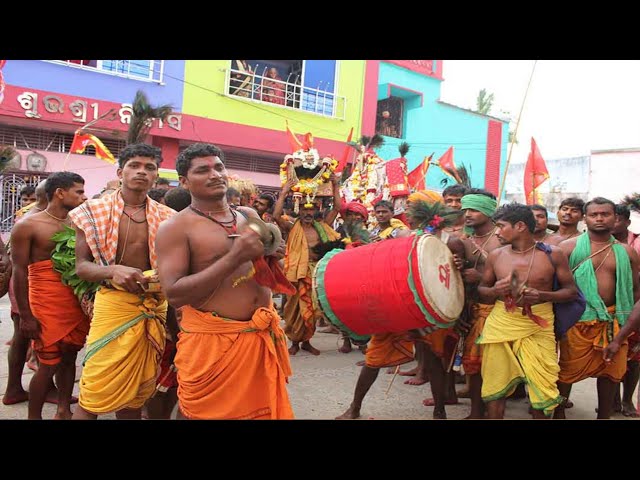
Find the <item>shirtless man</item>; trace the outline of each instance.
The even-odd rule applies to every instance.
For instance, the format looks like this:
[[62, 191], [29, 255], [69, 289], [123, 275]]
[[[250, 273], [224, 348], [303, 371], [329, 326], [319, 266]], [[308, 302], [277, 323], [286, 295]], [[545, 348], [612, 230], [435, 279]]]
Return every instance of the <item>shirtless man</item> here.
[[557, 232], [548, 236], [544, 242], [550, 245], [558, 245], [563, 241], [576, 237], [581, 233], [577, 227], [578, 223], [583, 220], [584, 216], [583, 210], [584, 208], [584, 201], [576, 197], [572, 197], [563, 200], [561, 203], [557, 213], [559, 224], [559, 228]]
[[310, 344], [310, 340], [315, 332], [318, 313], [313, 307], [313, 303], [311, 295], [312, 276], [317, 259], [312, 249], [320, 242], [333, 241], [339, 239], [339, 234], [330, 227], [334, 222], [341, 207], [341, 200], [338, 180], [333, 174], [330, 179], [333, 186], [333, 207], [326, 214], [324, 221], [315, 221], [319, 208], [314, 204], [301, 204], [299, 217], [293, 225], [283, 219], [283, 209], [285, 200], [293, 185], [290, 181], [285, 184], [274, 208], [273, 218], [281, 229], [284, 235], [288, 235], [287, 242], [287, 251], [285, 259], [285, 273], [288, 279], [297, 289], [297, 293], [289, 297], [284, 308], [285, 332], [291, 343], [289, 350], [290, 355], [295, 355], [301, 348], [314, 355], [319, 355], [320, 351]]
[[[293, 417], [286, 388], [286, 378], [291, 374], [285, 336], [279, 325], [279, 318], [273, 306], [270, 289], [259, 284], [253, 275], [256, 260], [265, 255], [265, 248], [258, 234], [247, 227], [247, 219], [260, 217], [249, 207], [230, 208], [226, 197], [228, 174], [223, 162], [223, 152], [214, 145], [197, 143], [188, 147], [177, 157], [176, 168], [182, 186], [190, 191], [192, 198], [191, 205], [160, 226], [157, 239], [158, 266], [160, 281], [171, 305], [182, 310], [175, 362], [178, 373], [179, 417], [193, 419], [278, 419]], [[282, 258], [285, 250], [281, 247], [277, 257]]]
[[[8, 358], [8, 372], [7, 385], [2, 404], [9, 405], [28, 400], [28, 392], [22, 388], [22, 378], [25, 362], [28, 355], [27, 366], [34, 371], [37, 369], [37, 359], [30, 346], [30, 340], [24, 337], [20, 329], [20, 316], [16, 299], [15, 278], [10, 279], [9, 294], [11, 305], [11, 316], [14, 328], [13, 336], [9, 343]], [[35, 203], [29, 203], [30, 208], [16, 219], [17, 222], [45, 209], [48, 203], [46, 193], [44, 188], [46, 179], [38, 184], [35, 189]], [[47, 397], [47, 402], [57, 403], [57, 393], [52, 379], [51, 392]], [[28, 298], [28, 291], [18, 293], [18, 295]], [[11, 240], [9, 240], [8, 248], [10, 254], [10, 246]]]
[[34, 348], [38, 356], [40, 364], [30, 383], [28, 419], [41, 419], [43, 406], [47, 394], [51, 389], [54, 373], [58, 384], [58, 405], [55, 419], [71, 419], [70, 405], [75, 375], [75, 362], [77, 353], [83, 346], [89, 326], [89, 319], [85, 316], [71, 287], [62, 284], [60, 274], [54, 271], [51, 256], [55, 247], [52, 237], [70, 223], [67, 218], [69, 211], [86, 201], [83, 177], [71, 172], [57, 172], [48, 177], [45, 188], [49, 205], [41, 212], [35, 213], [19, 221], [12, 231], [12, 249], [11, 254], [14, 270], [16, 292], [28, 292], [28, 295], [18, 294], [16, 298], [20, 314], [20, 329], [25, 338], [34, 340]]
[[[419, 367], [430, 372], [434, 407], [433, 418], [446, 419], [445, 404], [445, 361], [446, 339], [449, 335], [448, 329], [440, 329], [433, 333], [425, 335], [417, 329], [406, 332], [373, 334], [365, 354], [365, 362], [358, 377], [352, 402], [347, 410], [336, 419], [359, 419], [363, 400], [378, 376], [380, 369], [386, 367], [396, 367], [414, 360], [420, 351]], [[426, 217], [422, 208], [418, 214], [418, 203], [422, 202], [432, 205], [436, 202], [430, 200], [416, 200], [411, 202], [407, 214], [411, 226], [415, 229], [425, 229], [445, 242], [455, 256], [464, 258], [464, 246], [461, 240], [442, 231], [449, 224], [448, 219], [441, 219], [433, 224], [434, 216]], [[398, 232], [397, 238], [407, 237], [414, 234], [405, 229]], [[426, 371], [416, 373], [420, 378], [424, 378]]]
[[482, 383], [481, 371], [482, 349], [480, 345], [476, 345], [476, 339], [480, 336], [486, 319], [493, 307], [494, 299], [490, 297], [485, 297], [478, 292], [477, 287], [481, 280], [487, 258], [492, 251], [501, 246], [499, 239], [495, 236], [496, 228], [491, 217], [495, 212], [497, 205], [496, 197], [488, 191], [473, 188], [462, 199], [462, 210], [464, 211], [465, 225], [473, 230], [473, 234], [463, 237], [465, 246], [466, 258], [461, 270], [465, 285], [465, 291], [471, 311], [469, 320], [463, 317], [458, 323], [461, 330], [465, 333], [463, 361], [464, 372], [469, 376], [469, 386], [471, 402], [471, 411], [468, 418], [477, 419], [484, 417], [484, 406], [481, 395]]
[[[442, 193], [445, 206], [454, 210], [461, 210], [461, 201], [463, 196], [467, 193], [468, 189], [464, 185], [458, 184], [457, 184], [446, 187]], [[464, 235], [465, 219], [465, 215], [460, 215], [459, 220], [453, 225], [444, 229], [444, 232], [460, 238]]]
[[158, 266], [154, 240], [160, 223], [177, 213], [147, 196], [158, 176], [158, 165], [162, 161], [160, 148], [143, 143], [134, 143], [127, 146], [119, 154], [117, 171], [122, 187], [97, 199], [92, 199], [69, 213], [76, 227], [76, 272], [81, 279], [102, 284], [96, 295], [81, 379], [79, 405], [74, 412], [73, 419], [96, 419], [99, 415], [115, 412], [118, 419], [140, 419], [142, 407], [155, 391], [157, 374], [165, 344], [167, 303], [163, 293], [159, 292], [157, 278], [153, 271]]
[[[567, 397], [572, 384], [589, 377], [597, 377], [598, 403], [598, 419], [609, 419], [612, 412], [615, 392], [626, 371], [628, 343], [624, 342], [615, 356], [607, 363], [602, 357], [602, 351], [613, 338], [619, 327], [624, 325], [634, 304], [640, 297], [638, 274], [638, 257], [635, 251], [627, 245], [619, 242], [611, 235], [616, 219], [614, 202], [597, 196], [585, 205], [585, 217], [587, 232], [561, 243], [560, 247], [568, 258], [577, 284], [587, 300], [587, 307], [580, 320], [571, 328], [560, 342], [560, 372], [558, 386], [561, 395]], [[565, 418], [564, 408], [560, 407], [555, 412], [554, 418]]]
[[535, 240], [541, 242], [548, 243], [549, 236], [553, 233], [547, 230], [548, 222], [548, 212], [546, 208], [541, 205], [536, 204], [534, 205], [530, 205], [529, 207], [533, 213], [536, 224], [533, 236]]
[[[535, 222], [532, 212], [527, 206], [514, 203], [500, 207], [493, 216], [496, 223], [496, 236], [505, 247], [496, 249], [488, 256], [478, 290], [482, 298], [496, 300], [495, 307], [487, 318], [479, 341], [483, 345], [482, 376], [482, 398], [486, 403], [490, 419], [504, 419], [506, 398], [515, 391], [517, 383], [527, 382], [533, 418], [547, 418], [563, 400], [558, 391], [557, 384], [559, 368], [557, 361], [554, 321], [553, 303], [567, 302], [576, 298], [577, 291], [566, 259], [558, 247], [551, 247], [548, 253], [533, 238]], [[557, 276], [560, 288], [553, 292], [553, 282], [554, 272]]]

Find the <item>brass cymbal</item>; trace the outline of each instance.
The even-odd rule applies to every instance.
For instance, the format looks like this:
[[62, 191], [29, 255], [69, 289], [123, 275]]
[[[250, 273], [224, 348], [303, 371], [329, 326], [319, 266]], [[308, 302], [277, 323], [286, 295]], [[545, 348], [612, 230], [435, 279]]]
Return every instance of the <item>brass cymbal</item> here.
[[253, 217], [249, 217], [247, 220], [247, 226], [258, 234], [265, 247], [265, 256], [269, 256], [276, 252], [280, 245], [282, 240], [282, 236], [279, 228], [273, 224], [268, 224], [257, 218]]

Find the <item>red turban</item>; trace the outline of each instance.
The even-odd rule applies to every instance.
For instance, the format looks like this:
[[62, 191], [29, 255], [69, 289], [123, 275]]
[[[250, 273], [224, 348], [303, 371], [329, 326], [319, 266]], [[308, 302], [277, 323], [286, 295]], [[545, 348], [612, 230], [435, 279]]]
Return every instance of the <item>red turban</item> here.
[[363, 204], [358, 202], [352, 201], [347, 204], [344, 210], [345, 214], [350, 211], [361, 215], [365, 221], [368, 219], [369, 214], [367, 208]]

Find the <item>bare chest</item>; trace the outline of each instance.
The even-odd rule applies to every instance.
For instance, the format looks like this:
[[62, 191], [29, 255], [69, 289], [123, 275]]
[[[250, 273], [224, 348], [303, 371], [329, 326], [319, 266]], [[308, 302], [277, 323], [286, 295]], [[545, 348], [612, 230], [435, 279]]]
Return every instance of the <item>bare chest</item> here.
[[142, 221], [136, 217], [132, 218], [123, 215], [119, 225], [117, 253], [116, 256], [116, 263], [142, 268], [146, 268], [149, 263], [148, 224], [142, 215]]
[[304, 231], [305, 235], [308, 245], [309, 249], [315, 246], [320, 242], [320, 238], [318, 233], [314, 227], [312, 226], [308, 226], [310, 227], [304, 227]]

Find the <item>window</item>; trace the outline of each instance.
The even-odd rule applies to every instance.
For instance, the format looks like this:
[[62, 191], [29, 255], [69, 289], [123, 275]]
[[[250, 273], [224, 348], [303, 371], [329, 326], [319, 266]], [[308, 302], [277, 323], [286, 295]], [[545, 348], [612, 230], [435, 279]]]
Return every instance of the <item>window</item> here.
[[317, 114], [332, 117], [344, 118], [345, 98], [336, 95], [336, 82], [337, 62], [333, 60], [231, 60], [227, 83], [227, 95], [283, 107], [303, 110]]
[[398, 97], [391, 96], [391, 97], [378, 101], [377, 107], [376, 122], [375, 130], [377, 134], [397, 138], [403, 138], [403, 123], [404, 103], [402, 99]]
[[76, 68], [84, 70], [97, 71], [107, 74], [133, 79], [145, 81], [151, 81], [161, 83], [163, 75], [163, 60], [58, 60], [48, 61], [47, 62], [67, 65]]

